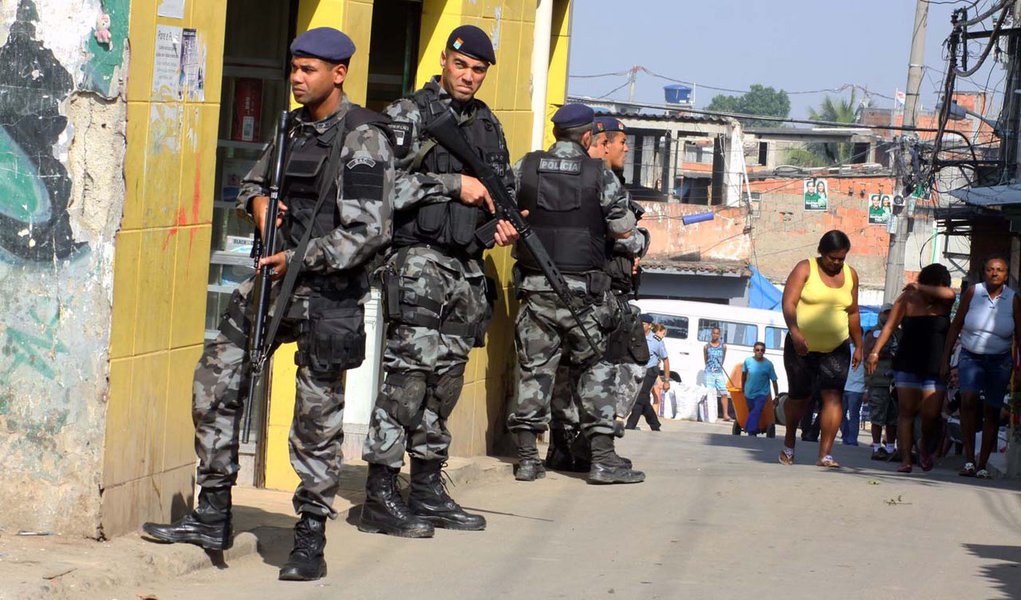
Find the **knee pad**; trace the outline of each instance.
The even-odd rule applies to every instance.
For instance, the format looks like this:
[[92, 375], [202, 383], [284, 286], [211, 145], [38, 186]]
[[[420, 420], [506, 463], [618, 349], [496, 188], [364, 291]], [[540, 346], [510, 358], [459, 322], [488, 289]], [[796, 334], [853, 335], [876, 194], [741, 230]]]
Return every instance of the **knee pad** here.
[[426, 393], [426, 381], [424, 375], [415, 373], [411, 374], [394, 373], [388, 375], [383, 385], [380, 397], [377, 402], [380, 407], [400, 424], [406, 427], [413, 427], [421, 417], [421, 410]]
[[457, 403], [464, 383], [464, 364], [439, 377], [435, 384], [430, 400], [430, 408], [443, 419], [448, 418]]

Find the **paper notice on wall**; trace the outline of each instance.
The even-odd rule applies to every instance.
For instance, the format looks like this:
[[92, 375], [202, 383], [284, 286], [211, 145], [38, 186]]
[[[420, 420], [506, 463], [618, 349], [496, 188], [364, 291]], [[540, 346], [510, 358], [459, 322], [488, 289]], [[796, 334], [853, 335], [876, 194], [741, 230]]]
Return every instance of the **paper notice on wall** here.
[[161, 1], [158, 7], [158, 16], [171, 18], [184, 19], [185, 0], [161, 0]]
[[179, 27], [157, 25], [154, 62], [152, 91], [155, 96], [168, 97], [181, 100], [181, 46], [183, 30]]
[[182, 33], [181, 54], [180, 64], [181, 68], [181, 78], [183, 86], [183, 90], [189, 101], [204, 101], [204, 74], [206, 54], [205, 49], [200, 46], [196, 29], [184, 29]]

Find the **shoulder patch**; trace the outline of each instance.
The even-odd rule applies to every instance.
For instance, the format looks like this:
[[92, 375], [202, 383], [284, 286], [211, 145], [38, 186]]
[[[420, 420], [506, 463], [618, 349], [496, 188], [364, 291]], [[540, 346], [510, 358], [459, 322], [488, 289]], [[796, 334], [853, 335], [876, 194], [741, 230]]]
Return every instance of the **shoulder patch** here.
[[401, 122], [395, 121], [390, 123], [390, 128], [394, 135], [394, 150], [397, 157], [402, 158], [407, 155], [410, 150], [412, 143], [412, 124], [407, 122]]
[[350, 170], [362, 165], [367, 166], [370, 168], [375, 167], [376, 163], [373, 159], [366, 157], [356, 157], [348, 162], [345, 167]]

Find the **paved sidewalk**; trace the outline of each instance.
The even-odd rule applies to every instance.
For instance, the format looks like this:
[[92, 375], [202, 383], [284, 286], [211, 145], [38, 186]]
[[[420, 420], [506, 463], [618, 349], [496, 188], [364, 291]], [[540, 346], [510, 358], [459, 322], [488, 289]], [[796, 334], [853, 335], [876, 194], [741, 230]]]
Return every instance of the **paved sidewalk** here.
[[[221, 566], [257, 552], [259, 545], [278, 544], [289, 546], [291, 530], [296, 519], [289, 492], [239, 487], [234, 492], [235, 539], [233, 548], [224, 553], [210, 552], [188, 544], [162, 545], [144, 540], [138, 532], [106, 542], [49, 535], [21, 535], [17, 532], [0, 531], [0, 600], [72, 599], [100, 596], [103, 590], [139, 586], [145, 582], [172, 579], [200, 569]], [[510, 476], [512, 463], [489, 457], [451, 458], [445, 470], [454, 486], [469, 486], [476, 482]], [[343, 467], [341, 490], [334, 504], [342, 521], [349, 510], [362, 503], [366, 468], [364, 461], [352, 461]]]

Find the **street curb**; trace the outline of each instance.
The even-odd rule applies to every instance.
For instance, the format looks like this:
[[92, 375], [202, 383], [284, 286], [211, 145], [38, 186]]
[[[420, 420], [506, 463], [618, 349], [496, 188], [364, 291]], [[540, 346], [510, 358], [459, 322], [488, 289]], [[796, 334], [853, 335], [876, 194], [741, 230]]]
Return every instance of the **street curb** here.
[[[22, 600], [68, 600], [96, 596], [109, 589], [127, 587], [142, 587], [149, 581], [178, 577], [238, 560], [259, 553], [258, 536], [250, 530], [236, 533], [232, 548], [222, 553], [210, 552], [191, 544], [158, 544], [145, 540], [139, 531], [99, 545], [90, 541], [91, 548], [82, 545], [78, 564], [68, 561], [55, 562], [41, 583], [16, 586], [15, 589], [0, 590], [0, 600], [15, 598]], [[456, 495], [457, 489], [512, 476], [512, 464], [493, 457], [475, 457], [470, 458], [454, 458], [444, 471], [452, 494]], [[355, 504], [339, 511], [338, 521], [343, 521]], [[116, 559], [103, 559], [104, 554], [116, 555]], [[122, 560], [126, 556], [133, 557], [127, 561]]]

